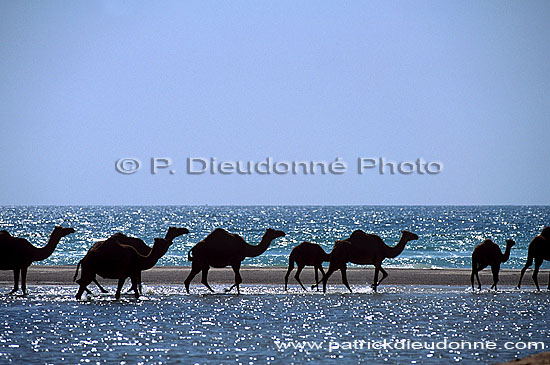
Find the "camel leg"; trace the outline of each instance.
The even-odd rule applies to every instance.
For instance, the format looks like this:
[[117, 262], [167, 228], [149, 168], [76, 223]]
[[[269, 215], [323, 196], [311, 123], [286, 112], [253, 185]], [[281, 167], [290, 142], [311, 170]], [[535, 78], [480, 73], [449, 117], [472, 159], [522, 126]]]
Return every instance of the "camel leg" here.
[[23, 296], [25, 296], [27, 295], [26, 286], [26, 279], [28, 267], [25, 267], [21, 268], [21, 286], [23, 294]]
[[478, 285], [478, 290], [481, 290], [481, 283], [479, 277], [479, 272], [485, 268], [487, 266], [477, 265], [476, 269], [475, 270], [475, 275], [477, 279]]
[[[98, 282], [96, 278], [95, 278], [92, 280], [100, 290], [103, 293], [108, 293], [108, 292], [105, 288], [101, 286], [99, 282]], [[91, 294], [91, 290], [90, 292], [88, 289], [86, 289], [89, 294]]]
[[532, 277], [538, 291], [539, 290], [540, 292], [540, 288], [538, 282], [538, 274], [540, 266], [542, 265], [543, 259], [541, 259], [537, 258], [536, 260], [535, 258], [535, 266]]
[[472, 261], [472, 275], [470, 275], [470, 281], [472, 284], [472, 291], [474, 291], [474, 279], [476, 274], [476, 270], [477, 266], [476, 263]]
[[517, 288], [520, 289], [521, 285], [521, 282], [525, 272], [531, 266], [533, 262], [533, 258], [528, 255], [526, 263], [522, 269], [520, 275], [520, 277]]
[[326, 291], [326, 285], [330, 276], [337, 270], [334, 266], [336, 265], [330, 265], [326, 273], [326, 275], [324, 275], [322, 279], [323, 283], [323, 293], [327, 292]]
[[120, 299], [121, 293], [121, 291], [123, 287], [125, 280], [125, 278], [121, 278], [120, 280], [119, 278], [117, 290], [115, 294], [115, 297], [117, 300]]
[[550, 274], [549, 272], [549, 277], [547, 290], [550, 290]]
[[284, 290], [287, 291], [288, 278], [291, 272], [294, 268], [294, 262], [293, 260], [289, 260], [289, 264], [285, 277], [285, 283]]
[[[144, 294], [142, 292], [141, 275], [141, 271], [140, 271], [137, 278], [137, 286], [139, 290], [140, 295]], [[133, 292], [133, 287], [130, 287], [127, 292], [129, 294]]]
[[188, 276], [184, 282], [187, 293], [189, 294], [189, 290], [190, 284], [193, 279], [201, 270], [202, 269], [196, 266], [194, 264], [191, 269], [191, 271]]
[[371, 286], [371, 287], [376, 293], [377, 287], [378, 278], [379, 272], [379, 267], [375, 267], [374, 280], [372, 285]]
[[[376, 292], [377, 288], [381, 283], [388, 275], [386, 271], [379, 265], [375, 267], [374, 282], [371, 287], [372, 287], [375, 292]], [[382, 277], [378, 282], [378, 275], [380, 271], [382, 273]]]
[[479, 277], [479, 271], [476, 271], [476, 276], [478, 284], [478, 289], [481, 290], [481, 285]]
[[14, 287], [12, 291], [8, 294], [12, 294], [18, 291], [19, 287], [19, 278], [20, 270], [21, 269], [17, 268], [13, 270], [14, 283]]
[[352, 292], [352, 291], [349, 285], [347, 278], [347, 268], [344, 264], [344, 266], [340, 268], [342, 279], [343, 284], [345, 285], [350, 292], [351, 294]]
[[87, 290], [86, 286], [84, 284], [80, 284], [79, 290], [78, 291], [76, 295], [76, 299], [79, 300], [80, 300], [82, 295], [85, 290]]
[[80, 286], [79, 285], [79, 289], [76, 295], [76, 299], [79, 300], [80, 300], [82, 295], [85, 290], [89, 293], [91, 294], [91, 292], [87, 289], [87, 285], [89, 285], [92, 281], [91, 279], [85, 280], [84, 280], [82, 276], [81, 277], [77, 282]]
[[[319, 290], [319, 285], [320, 281], [318, 278], [318, 270], [321, 271], [321, 274], [323, 278], [325, 274], [325, 273], [321, 265], [315, 267], [315, 280], [316, 284], [312, 286], [312, 290], [315, 286], [318, 292]], [[321, 279], [322, 282], [322, 277]]]
[[304, 267], [304, 265], [298, 265], [297, 272], [296, 270], [295, 278], [300, 285], [303, 289], [303, 290], [307, 290], [306, 289], [303, 285], [301, 281], [299, 276]]
[[214, 291], [209, 285], [207, 279], [208, 272], [209, 270], [209, 266], [208, 266], [202, 269], [202, 276], [201, 283], [205, 285], [211, 292], [215, 292]]
[[140, 294], [138, 290], [139, 276], [140, 275], [136, 274], [130, 277], [131, 281], [131, 286], [130, 290], [133, 290], [136, 299], [139, 298]]
[[239, 285], [241, 282], [242, 284], [242, 278], [239, 271], [240, 269], [241, 262], [239, 262], [235, 264], [232, 264], [232, 267], [235, 273], [235, 284], [233, 285], [229, 288], [224, 291], [229, 292], [234, 288], [235, 286], [237, 290], [237, 294], [240, 294]]
[[[318, 283], [317, 285], [318, 279], [318, 268], [315, 264], [314, 266], [315, 279], [315, 283], [314, 285], [317, 289], [317, 291], [319, 290]], [[313, 287], [312, 285], [312, 290], [313, 288]]]
[[321, 266], [320, 265], [322, 275], [321, 279], [316, 278], [316, 283], [311, 285], [311, 289], [318, 288], [320, 283], [322, 282], [325, 275], [325, 273]]
[[526, 270], [527, 270], [529, 266], [525, 265], [522, 269], [520, 275], [519, 281], [517, 287], [519, 290], [521, 287], [521, 285], [522, 279]]
[[[471, 279], [472, 291], [474, 291], [474, 284], [475, 278], [478, 274], [478, 273], [477, 269], [473, 268], [472, 267]], [[480, 288], [480, 282], [479, 284], [479, 290]], [[479, 276], [478, 278], [478, 283], [479, 281]]]
[[491, 287], [492, 290], [494, 288], [496, 291], [497, 289], [497, 284], [499, 280], [499, 276], [500, 264], [495, 265], [491, 266], [491, 270], [493, 275], [493, 284]]
[[382, 274], [382, 278], [380, 280], [377, 284], [378, 287], [384, 279], [388, 277], [388, 273], [380, 266], [380, 268], [379, 269]]

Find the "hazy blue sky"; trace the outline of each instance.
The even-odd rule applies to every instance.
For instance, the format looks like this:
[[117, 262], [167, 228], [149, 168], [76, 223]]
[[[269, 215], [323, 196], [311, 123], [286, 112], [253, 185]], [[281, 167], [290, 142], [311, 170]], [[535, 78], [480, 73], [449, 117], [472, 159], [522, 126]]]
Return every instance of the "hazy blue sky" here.
[[[550, 204], [550, 143], [550, 1], [455, 1], [307, 2], [285, 1], [147, 2], [1, 1], [0, 6], [0, 117], [2, 131], [0, 150], [0, 204]], [[262, 160], [269, 156], [278, 161], [343, 159], [349, 163], [347, 174], [305, 176], [282, 175], [186, 175], [186, 157], [215, 157], [219, 160]], [[382, 157], [395, 161], [423, 159], [443, 162], [444, 170], [438, 175], [380, 175], [373, 171], [360, 175], [356, 173], [356, 157]], [[133, 156], [144, 162], [141, 170], [132, 175], [119, 174], [114, 168], [116, 159]], [[176, 174], [164, 170], [151, 176], [148, 165], [150, 157], [171, 157]]]

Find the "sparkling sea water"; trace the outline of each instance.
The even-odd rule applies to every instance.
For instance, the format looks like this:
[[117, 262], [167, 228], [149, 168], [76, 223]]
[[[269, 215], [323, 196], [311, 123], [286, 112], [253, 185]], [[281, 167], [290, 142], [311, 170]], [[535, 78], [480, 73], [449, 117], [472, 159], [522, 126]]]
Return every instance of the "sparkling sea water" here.
[[[550, 350], [550, 293], [546, 290], [536, 292], [531, 286], [520, 290], [504, 286], [496, 292], [487, 289], [475, 294], [468, 287], [383, 285], [376, 294], [367, 286], [355, 286], [351, 294], [341, 285], [333, 285], [327, 294], [304, 292], [295, 285], [286, 293], [280, 285], [241, 285], [241, 295], [223, 294], [223, 286], [213, 285], [216, 295], [195, 289], [189, 296], [181, 285], [146, 285], [143, 297], [135, 299], [129, 294], [115, 301], [113, 293], [90, 296], [81, 301], [75, 300], [76, 286], [30, 285], [28, 297], [0, 295], [0, 363], [198, 363], [273, 364], [328, 363], [493, 363]], [[41, 263], [46, 265], [76, 264], [93, 243], [119, 231], [151, 243], [154, 237], [163, 236], [170, 225], [189, 228], [190, 233], [177, 239], [159, 265], [187, 265], [186, 251], [218, 226], [241, 235], [252, 244], [257, 244], [267, 227], [284, 230], [288, 236], [276, 240], [264, 254], [254, 259], [246, 259], [242, 264], [262, 266], [286, 265], [290, 248], [305, 240], [319, 243], [329, 252], [335, 240], [346, 238], [355, 228], [378, 234], [391, 246], [397, 242], [403, 229], [417, 233], [420, 240], [410, 242], [398, 258], [385, 261], [385, 266], [423, 268], [441, 267], [469, 268], [472, 249], [484, 239], [491, 238], [504, 249], [504, 239], [513, 238], [517, 243], [504, 267], [519, 269], [524, 265], [529, 241], [550, 223], [550, 208], [535, 206], [456, 207], [452, 206], [382, 207], [363, 206], [167, 207], [40, 206], [36, 207], [1, 207], [0, 229], [7, 229], [12, 235], [24, 237], [37, 246], [44, 245], [54, 225], [72, 226], [77, 232], [64, 238], [53, 255]], [[423, 348], [396, 348], [398, 343], [420, 343]], [[541, 278], [544, 287], [547, 274]]]
[[[227, 294], [186, 295], [182, 286], [147, 286], [146, 295], [137, 300], [127, 295], [116, 302], [112, 294], [95, 296], [81, 302], [74, 300], [75, 286], [35, 287], [27, 298], [6, 296], [0, 298], [0, 363], [11, 361], [18, 363], [168, 363], [299, 364], [308, 361], [325, 364], [354, 363], [474, 363], [490, 363], [509, 360], [549, 349], [550, 323], [550, 294], [545, 291], [502, 289], [497, 292], [484, 291], [476, 294], [459, 287], [383, 286], [377, 294], [366, 288], [348, 294], [342, 286], [325, 295], [317, 292], [303, 292], [295, 288], [286, 293], [278, 286], [245, 285], [241, 295]], [[403, 341], [425, 343], [421, 349], [411, 347], [402, 349], [383, 347], [384, 341], [392, 346]], [[219, 294], [223, 289], [215, 284], [214, 288]], [[495, 346], [491, 350], [481, 346]]]
[[52, 265], [77, 264], [96, 240], [104, 239], [119, 231], [127, 235], [139, 237], [151, 246], [155, 237], [163, 237], [169, 226], [181, 226], [189, 229], [189, 234], [178, 238], [165, 256], [159, 261], [158, 265], [189, 265], [186, 252], [215, 228], [220, 227], [242, 236], [251, 244], [258, 244], [266, 228], [270, 227], [286, 231], [286, 237], [276, 239], [265, 253], [258, 257], [246, 259], [242, 265], [267, 266], [284, 266], [288, 264], [288, 256], [292, 248], [303, 241], [317, 242], [329, 253], [334, 241], [348, 237], [356, 228], [379, 235], [388, 245], [393, 246], [398, 242], [401, 230], [410, 230], [419, 236], [419, 240], [409, 242], [400, 256], [384, 262], [385, 266], [411, 268], [468, 268], [471, 264], [471, 254], [474, 247], [485, 239], [491, 239], [504, 250], [506, 239], [514, 239], [517, 244], [512, 250], [509, 261], [502, 265], [503, 268], [521, 268], [525, 262], [528, 244], [546, 225], [550, 225], [550, 207], [546, 206], [134, 206], [27, 206], [0, 207], [0, 229], [7, 229], [12, 235], [26, 238], [37, 246], [44, 246], [55, 224], [74, 228], [77, 232], [62, 239], [53, 255], [40, 264]]

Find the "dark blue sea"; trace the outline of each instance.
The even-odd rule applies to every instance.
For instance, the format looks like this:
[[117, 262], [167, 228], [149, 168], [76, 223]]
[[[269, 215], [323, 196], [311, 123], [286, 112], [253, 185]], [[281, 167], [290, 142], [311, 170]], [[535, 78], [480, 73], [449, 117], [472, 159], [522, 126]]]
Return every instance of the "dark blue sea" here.
[[22, 206], [0, 208], [0, 229], [6, 229], [13, 235], [26, 238], [37, 246], [44, 245], [55, 224], [73, 227], [77, 232], [64, 238], [52, 256], [40, 264], [49, 265], [76, 264], [85, 254], [95, 241], [104, 239], [117, 232], [141, 238], [151, 246], [155, 237], [163, 237], [169, 225], [189, 228], [190, 234], [177, 238], [165, 257], [159, 261], [159, 265], [188, 265], [187, 251], [215, 228], [220, 227], [242, 236], [251, 244], [258, 244], [267, 227], [283, 230], [287, 236], [276, 240], [262, 256], [245, 260], [243, 265], [266, 266], [284, 266], [288, 264], [288, 256], [292, 248], [303, 241], [317, 242], [329, 253], [335, 241], [348, 237], [356, 228], [379, 235], [388, 245], [393, 246], [398, 242], [401, 230], [410, 230], [419, 236], [418, 240], [409, 243], [399, 257], [385, 261], [385, 266], [411, 268], [470, 268], [471, 253], [474, 247], [485, 239], [491, 239], [504, 249], [506, 239], [514, 239], [517, 244], [512, 251], [510, 260], [502, 266], [508, 268], [521, 268], [525, 261], [528, 244], [546, 225], [550, 225], [550, 207], [546, 206]]
[[[493, 363], [550, 350], [550, 292], [527, 286], [521, 290], [504, 286], [497, 292], [485, 289], [474, 294], [465, 283], [464, 287], [383, 285], [376, 294], [369, 287], [358, 287], [350, 294], [341, 286], [334, 286], [329, 293], [304, 292], [295, 285], [287, 293], [278, 285], [242, 285], [241, 295], [225, 294], [221, 286], [214, 284], [215, 294], [195, 290], [189, 296], [181, 285], [146, 285], [144, 295], [137, 300], [127, 294], [117, 301], [112, 293], [87, 296], [81, 301], [75, 300], [76, 286], [30, 285], [28, 297], [0, 294], [0, 363], [50, 364], [67, 363], [249, 364], [354, 363]], [[64, 238], [53, 255], [43, 265], [76, 264], [93, 243], [119, 231], [151, 243], [154, 237], [163, 236], [170, 225], [189, 228], [190, 234], [177, 238], [166, 256], [160, 261], [160, 265], [187, 265], [187, 251], [216, 227], [221, 227], [241, 235], [252, 244], [257, 244], [267, 227], [285, 230], [286, 237], [277, 239], [261, 257], [245, 260], [243, 264], [262, 266], [285, 265], [291, 248], [304, 240], [318, 242], [329, 252], [334, 241], [347, 237], [355, 228], [378, 234], [391, 246], [399, 240], [401, 230], [407, 229], [418, 234], [420, 240], [409, 243], [398, 258], [385, 262], [385, 266], [417, 268], [468, 268], [473, 247], [489, 237], [503, 248], [505, 239], [511, 238], [518, 242], [504, 267], [520, 269], [525, 261], [527, 244], [546, 225], [550, 225], [550, 208], [534, 206], [496, 206], [490, 207], [420, 206], [416, 207], [364, 206], [164, 207], [41, 206], [37, 207], [1, 207], [0, 227], [39, 246], [44, 245], [55, 224], [73, 227], [77, 232]], [[546, 272], [540, 279], [545, 287], [547, 276]]]
[[[307, 362], [318, 364], [364, 363], [371, 364], [419, 363], [444, 364], [460, 362], [466, 364], [477, 362], [483, 364], [509, 360], [550, 349], [550, 293], [546, 291], [536, 292], [532, 289], [501, 288], [498, 292], [483, 291], [475, 294], [465, 287], [382, 286], [377, 294], [366, 288], [349, 294], [342, 286], [332, 288], [329, 294], [302, 291], [295, 287], [285, 293], [280, 286], [258, 285], [243, 285], [242, 295], [224, 294], [221, 286], [213, 285], [218, 294], [186, 294], [182, 286], [148, 286], [145, 295], [137, 300], [127, 295], [116, 301], [112, 293], [94, 296], [80, 302], [74, 299], [76, 286], [34, 286], [28, 297], [0, 296], [0, 363], [43, 364], [77, 363], [236, 364], [300, 364]], [[420, 348], [411, 347], [413, 342], [420, 344]]]

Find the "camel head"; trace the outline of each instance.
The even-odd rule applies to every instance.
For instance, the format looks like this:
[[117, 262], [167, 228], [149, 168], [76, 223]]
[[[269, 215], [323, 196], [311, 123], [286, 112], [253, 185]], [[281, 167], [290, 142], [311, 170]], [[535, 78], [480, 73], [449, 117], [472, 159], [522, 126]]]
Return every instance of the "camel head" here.
[[60, 226], [55, 226], [54, 231], [53, 229], [52, 235], [53, 235], [60, 238], [63, 237], [64, 237], [75, 232], [76, 231], [72, 228], [67, 228]]
[[403, 238], [406, 239], [407, 243], [409, 241], [415, 240], [418, 240], [419, 237], [415, 234], [409, 231], [405, 230], [403, 231], [401, 231]]
[[550, 227], [545, 227], [542, 231], [540, 235], [544, 237], [545, 239], [549, 240], [550, 238]]
[[169, 227], [168, 231], [165, 237], [165, 240], [170, 241], [170, 242], [175, 238], [184, 234], [188, 234], [189, 232], [189, 230], [185, 228], [173, 227]]
[[506, 246], [512, 247], [516, 244], [514, 240], [510, 239], [509, 239], [507, 240], [506, 241]]
[[265, 233], [264, 235], [265, 237], [270, 239], [271, 240], [275, 239], [279, 237], [283, 237], [286, 235], [283, 231], [277, 230], [271, 228], [267, 228]]

